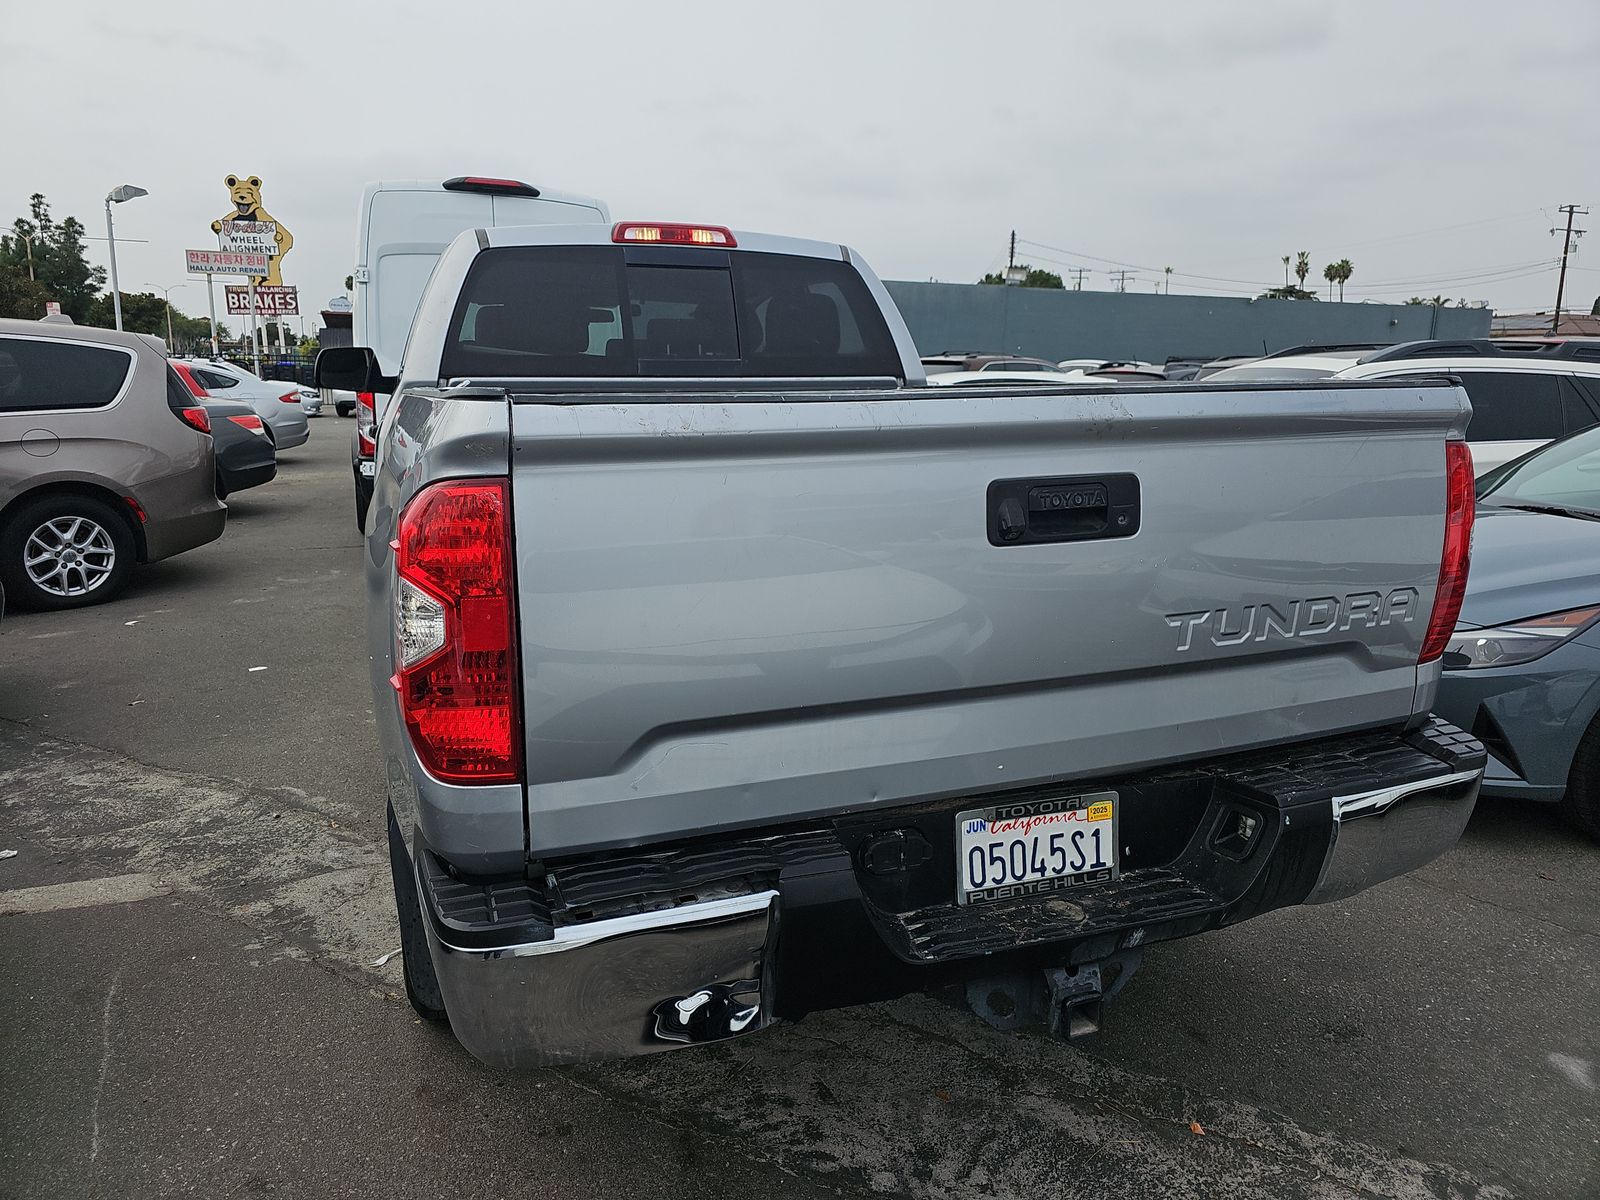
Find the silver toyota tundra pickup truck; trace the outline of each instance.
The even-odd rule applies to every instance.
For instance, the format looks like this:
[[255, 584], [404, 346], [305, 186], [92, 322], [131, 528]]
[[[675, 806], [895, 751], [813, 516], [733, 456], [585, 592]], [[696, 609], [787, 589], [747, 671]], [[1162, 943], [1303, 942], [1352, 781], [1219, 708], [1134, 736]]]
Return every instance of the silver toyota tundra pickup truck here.
[[395, 377], [362, 347], [323, 351], [321, 385], [386, 394], [365, 547], [376, 720], [386, 761], [394, 880], [410, 1000], [486, 1063], [513, 1068], [635, 1054], [727, 1039], [819, 1010], [949, 987], [996, 1026], [1039, 1020], [1064, 1037], [1092, 1031], [1148, 943], [1212, 930], [1282, 906], [1336, 901], [1430, 861], [1455, 843], [1474, 806], [1485, 755], [1473, 738], [1428, 715], [1468, 570], [1473, 493], [1463, 392], [1443, 380], [1338, 385], [928, 388], [906, 327], [879, 280], [848, 247], [704, 226], [595, 223], [467, 231], [437, 261]]

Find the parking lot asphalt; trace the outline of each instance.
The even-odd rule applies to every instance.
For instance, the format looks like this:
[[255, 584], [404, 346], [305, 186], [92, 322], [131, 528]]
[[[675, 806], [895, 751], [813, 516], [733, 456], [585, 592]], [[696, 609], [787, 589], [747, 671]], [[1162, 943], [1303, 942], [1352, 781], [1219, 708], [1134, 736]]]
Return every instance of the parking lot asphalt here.
[[308, 1195], [605, 1196], [898, 1194], [919, 1197], [1593, 1197], [1600, 1194], [1600, 853], [1542, 808], [1484, 802], [1457, 851], [1414, 875], [1338, 905], [1277, 913], [1226, 931], [1152, 948], [1095, 1042], [1060, 1045], [1033, 1033], [999, 1034], [942, 1000], [918, 997], [821, 1016], [720, 1047], [590, 1067], [503, 1075], [482, 1068], [404, 1005], [394, 927], [383, 847], [383, 804], [363, 658], [359, 544], [351, 513], [347, 420], [314, 420], [310, 444], [283, 454], [277, 481], [231, 500], [229, 528], [219, 543], [143, 571], [120, 601], [70, 614], [7, 614], [0, 630], [0, 849], [17, 849], [0, 870], [0, 1196]]

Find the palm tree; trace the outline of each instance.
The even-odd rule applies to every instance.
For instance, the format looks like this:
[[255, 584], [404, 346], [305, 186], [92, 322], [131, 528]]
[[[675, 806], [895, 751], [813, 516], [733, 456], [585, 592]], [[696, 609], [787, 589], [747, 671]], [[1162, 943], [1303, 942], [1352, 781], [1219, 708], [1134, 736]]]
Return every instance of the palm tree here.
[[1170, 265], [1163, 268], [1166, 277], [1165, 281], [1165, 294], [1170, 294], [1170, 279], [1173, 269]]
[[1289, 287], [1289, 278], [1291, 259], [1290, 255], [1283, 255], [1282, 261], [1285, 271], [1285, 287]]
[[1303, 291], [1306, 279], [1311, 269], [1309, 252], [1303, 251], [1297, 253], [1294, 272], [1298, 279], [1300, 287]]
[[1336, 280], [1339, 286], [1339, 297], [1341, 304], [1343, 301], [1344, 285], [1349, 281], [1353, 274], [1353, 263], [1347, 258], [1342, 258], [1336, 265], [1338, 269]]
[[1339, 269], [1337, 263], [1330, 263], [1325, 266], [1323, 273], [1323, 278], [1330, 283], [1330, 292], [1329, 297], [1331, 302], [1333, 295], [1333, 284], [1337, 282]]

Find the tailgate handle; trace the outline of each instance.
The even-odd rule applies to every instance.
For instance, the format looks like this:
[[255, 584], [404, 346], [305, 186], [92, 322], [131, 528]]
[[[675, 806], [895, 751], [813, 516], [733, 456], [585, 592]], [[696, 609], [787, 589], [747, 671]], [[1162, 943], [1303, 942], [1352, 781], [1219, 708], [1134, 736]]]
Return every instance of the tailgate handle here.
[[1137, 532], [1140, 523], [1139, 482], [1132, 474], [999, 480], [989, 484], [987, 500], [987, 524], [990, 544], [1001, 546], [1065, 542], [1128, 537]]

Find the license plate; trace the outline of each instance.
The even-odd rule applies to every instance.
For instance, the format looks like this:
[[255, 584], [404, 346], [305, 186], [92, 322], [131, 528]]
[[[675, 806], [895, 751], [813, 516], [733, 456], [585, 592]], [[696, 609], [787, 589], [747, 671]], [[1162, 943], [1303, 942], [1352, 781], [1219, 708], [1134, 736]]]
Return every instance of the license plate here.
[[957, 813], [957, 899], [962, 904], [1038, 894], [1118, 878], [1117, 795], [1113, 790], [1033, 801], [1022, 801]]
[[369, 460], [364, 460], [359, 462], [358, 469], [360, 474], [365, 477], [375, 477], [375, 461]]

